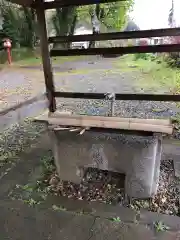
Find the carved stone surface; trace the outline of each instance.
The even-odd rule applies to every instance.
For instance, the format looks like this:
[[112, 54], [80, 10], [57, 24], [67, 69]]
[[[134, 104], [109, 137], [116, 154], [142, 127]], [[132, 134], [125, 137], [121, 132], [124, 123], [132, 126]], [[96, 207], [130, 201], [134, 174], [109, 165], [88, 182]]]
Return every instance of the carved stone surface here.
[[83, 170], [88, 167], [92, 167], [117, 172], [125, 173], [126, 177], [125, 184], [125, 189], [129, 197], [140, 198], [147, 198], [151, 197], [156, 193], [158, 184], [159, 176], [161, 153], [161, 139], [157, 136], [148, 136], [144, 137], [138, 136], [126, 135], [103, 133], [99, 133], [90, 131], [86, 131], [83, 135], [79, 135], [77, 132], [61, 131], [54, 132], [51, 132], [50, 136], [53, 144], [54, 155], [58, 173], [59, 173], [61, 179], [75, 182], [76, 183], [80, 183], [83, 175]]

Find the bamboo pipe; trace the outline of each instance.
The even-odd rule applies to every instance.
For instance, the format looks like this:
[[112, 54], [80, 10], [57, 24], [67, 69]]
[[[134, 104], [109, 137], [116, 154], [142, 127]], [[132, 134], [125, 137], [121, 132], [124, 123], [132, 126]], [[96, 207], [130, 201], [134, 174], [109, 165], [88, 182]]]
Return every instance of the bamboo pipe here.
[[63, 126], [90, 127], [109, 128], [115, 129], [132, 130], [137, 130], [155, 132], [159, 132], [163, 133], [172, 134], [173, 128], [171, 125], [153, 124], [147, 123], [136, 123], [128, 121], [120, 122], [122, 121], [111, 121], [109, 117], [109, 120], [106, 119], [105, 121], [101, 120], [96, 119], [98, 118], [92, 117], [85, 117], [77, 118], [65, 117], [67, 118], [61, 117], [63, 118], [49, 118], [48, 122], [50, 123], [48, 124], [54, 124]]

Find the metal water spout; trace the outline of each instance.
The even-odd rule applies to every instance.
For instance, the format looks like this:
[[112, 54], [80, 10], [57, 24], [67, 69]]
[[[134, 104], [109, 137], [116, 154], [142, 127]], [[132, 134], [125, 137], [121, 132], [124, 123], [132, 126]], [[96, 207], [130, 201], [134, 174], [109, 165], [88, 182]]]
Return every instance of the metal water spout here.
[[114, 116], [114, 111], [115, 97], [115, 93], [106, 93], [105, 95], [105, 99], [108, 100], [110, 100], [110, 116]]

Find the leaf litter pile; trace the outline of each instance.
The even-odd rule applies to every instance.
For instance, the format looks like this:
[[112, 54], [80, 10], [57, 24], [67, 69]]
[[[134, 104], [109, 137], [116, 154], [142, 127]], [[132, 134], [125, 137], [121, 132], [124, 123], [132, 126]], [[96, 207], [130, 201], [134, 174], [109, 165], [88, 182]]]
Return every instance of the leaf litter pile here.
[[66, 181], [62, 181], [58, 176], [55, 170], [54, 165], [52, 168], [53, 161], [53, 157], [49, 163], [46, 159], [46, 172], [43, 179], [43, 186], [48, 188], [53, 195], [65, 197], [78, 200], [95, 201], [103, 202], [104, 203], [129, 207], [136, 210], [144, 209], [155, 212], [162, 213], [170, 215], [175, 215], [180, 216], [180, 179], [175, 178], [174, 174], [173, 161], [171, 160], [162, 161], [160, 169], [160, 179], [159, 184], [158, 191], [156, 195], [153, 199], [143, 200], [138, 200], [132, 199], [127, 205], [127, 201], [125, 201], [124, 186], [124, 182], [125, 176], [121, 174], [108, 171], [104, 171], [92, 168], [88, 168], [82, 180], [81, 184], [75, 184], [71, 182]]
[[52, 192], [56, 195], [65, 196], [69, 198], [81, 200], [94, 201], [99, 201], [104, 203], [113, 204], [122, 204], [124, 199], [124, 175], [119, 174], [90, 168], [86, 172], [82, 181], [80, 184], [75, 184], [71, 182], [67, 181], [61, 181], [56, 173], [50, 175], [48, 179], [46, 180], [45, 180], [51, 187]]

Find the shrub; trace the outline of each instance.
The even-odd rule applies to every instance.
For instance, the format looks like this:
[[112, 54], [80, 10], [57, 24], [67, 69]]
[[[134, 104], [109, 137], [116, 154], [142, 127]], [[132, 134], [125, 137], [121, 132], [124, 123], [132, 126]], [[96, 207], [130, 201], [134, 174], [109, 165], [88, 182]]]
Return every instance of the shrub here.
[[150, 55], [146, 53], [138, 53], [134, 54], [135, 61], [136, 60], [142, 59], [146, 60], [150, 60]]
[[[19, 48], [15, 49], [13, 48], [11, 52], [13, 62], [25, 59], [32, 57], [36, 57], [38, 54], [38, 50], [35, 51], [31, 49], [25, 48]], [[7, 54], [5, 50], [1, 50], [3, 51], [0, 51], [0, 64], [4, 64], [7, 60]]]
[[167, 56], [166, 61], [170, 67], [175, 67], [180, 68], [180, 58], [179, 53], [171, 53]]

